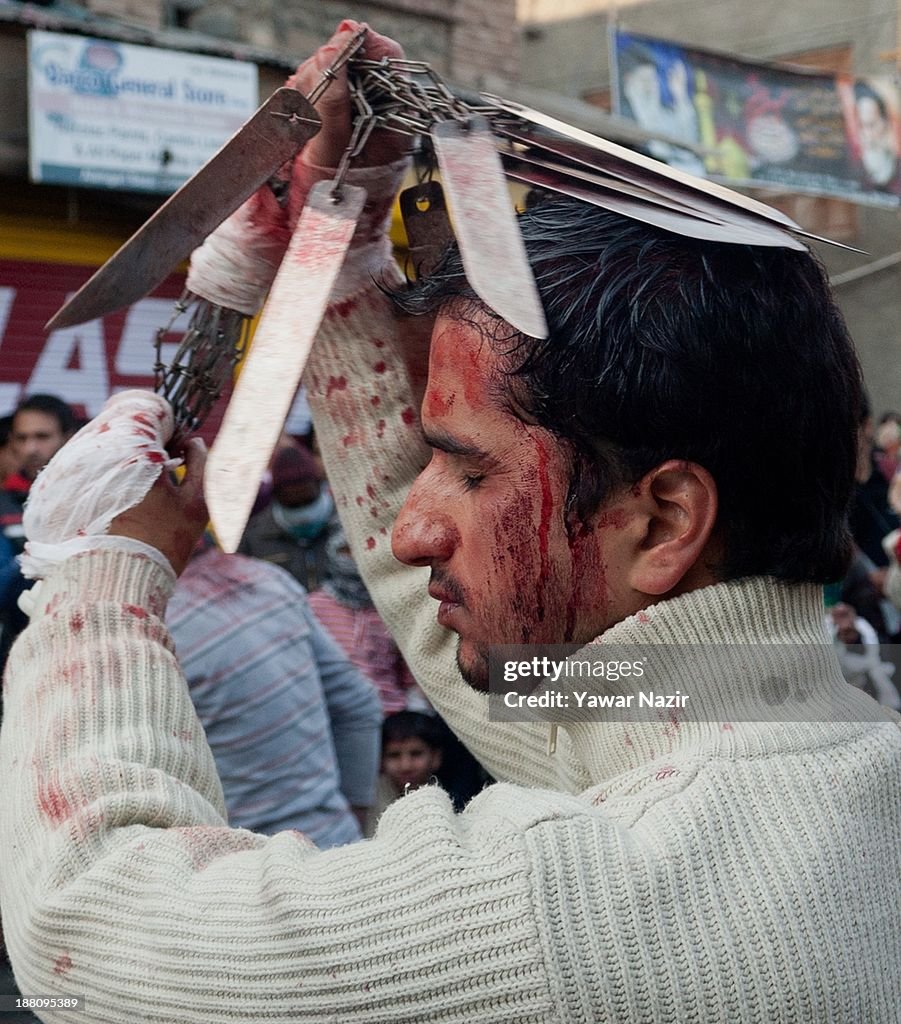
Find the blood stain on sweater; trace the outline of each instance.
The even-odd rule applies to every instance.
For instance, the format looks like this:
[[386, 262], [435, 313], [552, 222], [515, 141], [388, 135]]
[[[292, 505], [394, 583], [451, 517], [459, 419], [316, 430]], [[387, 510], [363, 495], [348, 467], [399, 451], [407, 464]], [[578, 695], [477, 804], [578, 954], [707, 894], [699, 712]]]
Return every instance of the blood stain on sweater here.
[[330, 376], [327, 383], [325, 395], [327, 400], [333, 392], [345, 390], [347, 386], [347, 380], [343, 375], [338, 377]]
[[379, 374], [383, 374], [386, 372], [387, 366], [384, 361], [378, 361], [373, 365], [373, 369], [375, 373]]
[[416, 412], [409, 406], [408, 406], [401, 411], [401, 420], [408, 426], [413, 426], [416, 422]]
[[84, 626], [84, 618], [80, 612], [76, 612], [70, 617], [69, 626], [73, 633], [80, 633]]
[[142, 607], [131, 604], [123, 604], [123, 610], [127, 613], [139, 619], [145, 619], [148, 615], [148, 611]]
[[68, 953], [64, 953], [55, 960], [53, 968], [54, 975], [64, 976], [73, 966], [73, 961]]
[[77, 810], [86, 805], [87, 801], [85, 796], [81, 794], [79, 803], [73, 803], [67, 796], [57, 782], [47, 781], [39, 774], [37, 787], [39, 811], [50, 821], [55, 824], [62, 823], [73, 815]]

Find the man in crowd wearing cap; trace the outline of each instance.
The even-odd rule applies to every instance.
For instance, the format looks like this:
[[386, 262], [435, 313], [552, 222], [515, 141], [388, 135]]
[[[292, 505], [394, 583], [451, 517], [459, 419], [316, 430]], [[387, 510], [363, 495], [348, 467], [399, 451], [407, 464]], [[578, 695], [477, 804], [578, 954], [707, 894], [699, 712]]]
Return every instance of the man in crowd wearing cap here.
[[336, 523], [334, 501], [311, 452], [301, 445], [283, 446], [278, 452], [272, 465], [272, 497], [270, 503], [250, 519], [240, 546], [240, 552], [280, 566], [288, 571], [310, 592], [320, 587], [328, 576], [326, 544], [331, 527]]

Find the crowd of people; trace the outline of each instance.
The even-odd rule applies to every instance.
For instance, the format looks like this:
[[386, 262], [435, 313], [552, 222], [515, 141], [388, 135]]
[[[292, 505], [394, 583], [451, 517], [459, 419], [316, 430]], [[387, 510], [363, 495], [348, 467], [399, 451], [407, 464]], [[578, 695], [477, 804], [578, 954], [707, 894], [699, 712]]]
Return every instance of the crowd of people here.
[[[0, 907], [16, 976], [26, 992], [84, 992], [87, 1021], [429, 1021], [838, 1024], [896, 1019], [901, 999], [899, 907], [901, 797], [901, 718], [860, 691], [893, 701], [865, 667], [854, 681], [825, 641], [831, 623], [840, 655], [856, 656], [865, 615], [880, 640], [894, 637], [892, 512], [898, 445], [871, 450], [860, 366], [822, 268], [809, 253], [687, 239], [567, 197], [539, 197], [518, 219], [549, 327], [547, 340], [517, 334], [474, 294], [455, 244], [419, 282], [402, 281], [386, 234], [386, 214], [408, 166], [401, 139], [373, 132], [346, 178], [369, 195], [309, 358], [306, 380], [322, 459], [307, 438], [282, 438], [238, 555], [223, 555], [203, 529], [203, 445], [189, 441], [180, 484], [162, 473], [131, 508], [110, 512], [106, 529], [60, 537], [31, 601], [31, 623], [8, 657], [0, 754]], [[667, 684], [691, 685], [691, 714], [500, 721], [488, 714], [492, 646], [595, 643], [650, 653]], [[139, 471], [166, 462], [163, 399], [117, 395], [88, 430], [69, 440], [63, 422], [39, 443], [63, 448], [32, 486], [46, 449], [25, 460], [27, 430], [13, 414], [14, 469], [46, 522], [86, 438], [142, 435]], [[332, 179], [350, 140], [351, 92], [341, 69], [317, 106], [324, 126], [295, 159], [280, 238], [318, 184]], [[749, 652], [778, 650], [805, 712], [791, 719], [735, 714], [780, 683], [748, 664]], [[361, 26], [349, 20], [290, 80], [307, 95]], [[678, 654], [693, 645], [729, 650], [723, 661], [685, 667]], [[402, 57], [398, 44], [369, 30], [366, 58]], [[886, 485], [878, 503], [858, 452], [864, 448]], [[623, 700], [635, 681], [608, 677], [598, 687]], [[85, 469], [74, 483], [104, 502]], [[129, 402], [142, 401], [155, 415], [135, 421]], [[264, 230], [261, 218], [244, 217], [242, 231]]]

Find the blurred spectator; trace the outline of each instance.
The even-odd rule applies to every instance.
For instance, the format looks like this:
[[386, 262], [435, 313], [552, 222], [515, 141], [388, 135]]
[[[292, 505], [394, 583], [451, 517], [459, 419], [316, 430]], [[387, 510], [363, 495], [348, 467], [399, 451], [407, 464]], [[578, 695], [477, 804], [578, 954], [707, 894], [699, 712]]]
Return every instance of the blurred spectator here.
[[360, 823], [373, 802], [378, 758], [381, 709], [374, 687], [357, 672], [310, 612], [304, 591], [288, 574], [273, 565], [209, 548], [196, 554], [180, 578], [166, 614], [193, 701], [211, 747], [222, 782], [230, 824], [269, 834], [296, 828], [323, 849], [360, 839]]
[[327, 578], [325, 546], [331, 528], [337, 524], [334, 503], [329, 490], [323, 483], [314, 457], [306, 448], [291, 445], [281, 448], [275, 457], [272, 468], [272, 498], [269, 504], [250, 519], [239, 549], [243, 553], [278, 565], [290, 572], [308, 591], [316, 590]]
[[367, 817], [365, 833], [368, 838], [374, 835], [378, 821], [386, 807], [407, 792], [436, 780], [433, 775], [442, 765], [444, 736], [436, 716], [412, 711], [401, 711], [386, 717], [382, 725], [381, 768], [376, 793], [376, 799]]
[[297, 447], [302, 443], [284, 431], [282, 431], [273, 450], [269, 464], [263, 474], [257, 496], [251, 511], [251, 517], [266, 508], [272, 500], [272, 467], [279, 453], [284, 448]]
[[865, 618], [875, 630], [881, 642], [886, 643], [895, 642], [901, 624], [897, 610], [892, 607], [885, 594], [887, 567], [878, 567], [855, 545], [846, 575], [840, 585], [837, 599], [853, 607], [857, 613]]
[[880, 703], [896, 710], [901, 710], [901, 695], [891, 679], [896, 669], [894, 665], [882, 659], [879, 639], [873, 627], [849, 605], [840, 602], [831, 609], [829, 623], [843, 673], [848, 681], [859, 688], [871, 691]]
[[337, 527], [330, 533], [325, 547], [328, 576], [321, 589], [309, 594], [309, 604], [317, 618], [345, 652], [355, 666], [369, 678], [377, 688], [385, 715], [403, 710], [407, 705], [408, 693], [416, 684], [394, 641], [375, 608], [364, 583], [360, 577], [347, 540], [342, 528]]
[[901, 448], [901, 426], [892, 419], [882, 422], [875, 432], [875, 441], [876, 449], [874, 453], [875, 462], [885, 478], [890, 483], [901, 467], [901, 459], [899, 459], [899, 448]]
[[30, 484], [38, 473], [75, 431], [76, 421], [73, 411], [69, 405], [54, 395], [35, 394], [22, 401], [17, 407], [13, 415], [12, 432], [13, 447], [18, 461], [19, 472]]
[[[897, 610], [901, 611], [901, 530], [895, 530], [883, 539], [883, 548], [889, 560], [889, 565], [887, 570], [883, 589], [886, 598]], [[897, 482], [901, 488], [901, 476]]]
[[900, 525], [898, 515], [891, 509], [888, 499], [889, 482], [880, 469], [876, 461], [874, 445], [874, 429], [871, 413], [868, 404], [863, 411], [859, 428], [858, 439], [859, 443], [855, 493], [850, 515], [850, 526], [856, 544], [877, 568], [886, 568], [888, 561], [882, 547], [882, 541], [885, 536]]
[[17, 456], [12, 441], [12, 432], [13, 414], [0, 417], [0, 488], [4, 485], [7, 479], [18, 471], [19, 465]]
[[74, 432], [75, 418], [71, 407], [55, 395], [35, 394], [23, 400], [12, 415], [7, 446], [9, 465], [15, 465], [14, 470], [6, 475], [0, 488], [0, 528], [6, 543], [0, 547], [0, 575], [6, 586], [0, 584], [0, 671], [5, 664], [9, 650], [15, 638], [27, 626], [27, 619], [17, 606], [18, 596], [30, 585], [19, 575], [17, 565], [10, 557], [23, 553], [24, 541], [22, 522], [23, 509], [31, 485], [37, 474]]

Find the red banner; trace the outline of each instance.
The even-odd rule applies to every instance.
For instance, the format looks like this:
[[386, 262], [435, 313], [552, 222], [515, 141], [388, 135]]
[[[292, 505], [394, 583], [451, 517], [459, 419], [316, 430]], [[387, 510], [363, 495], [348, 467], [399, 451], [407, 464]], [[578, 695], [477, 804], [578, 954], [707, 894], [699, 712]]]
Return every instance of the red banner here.
[[[42, 326], [93, 273], [94, 267], [78, 266], [0, 259], [0, 415], [11, 412], [21, 398], [34, 393], [51, 393], [71, 404], [79, 415], [94, 417], [111, 394], [129, 388], [153, 388], [153, 369], [156, 359], [155, 346], [157, 331], [167, 325], [174, 314], [174, 302], [184, 287], [184, 274], [173, 274], [149, 296], [118, 312], [84, 324], [45, 333]], [[184, 315], [173, 324], [175, 331], [168, 336], [162, 351], [163, 363], [171, 361], [179, 335], [188, 322]], [[220, 400], [201, 432], [208, 441], [216, 434], [225, 402]]]

